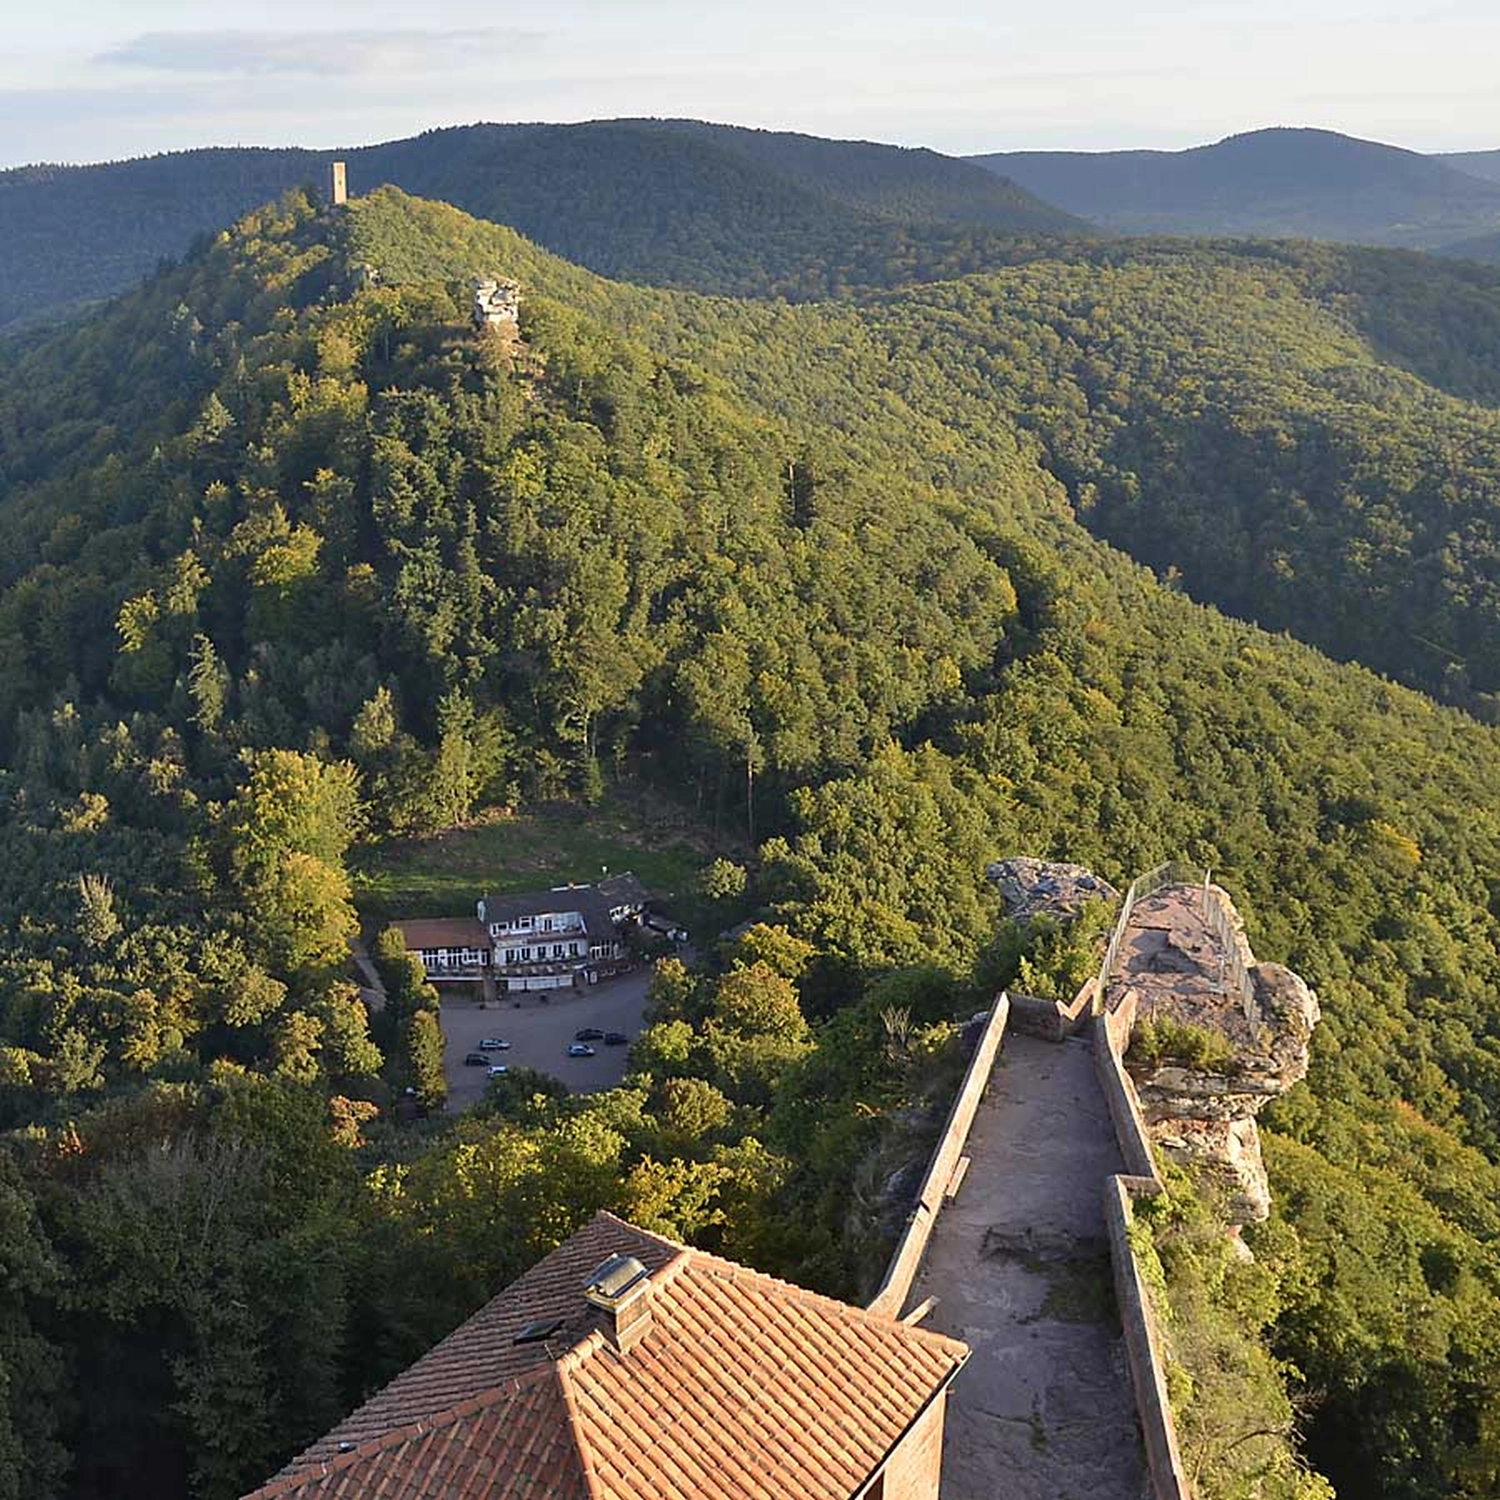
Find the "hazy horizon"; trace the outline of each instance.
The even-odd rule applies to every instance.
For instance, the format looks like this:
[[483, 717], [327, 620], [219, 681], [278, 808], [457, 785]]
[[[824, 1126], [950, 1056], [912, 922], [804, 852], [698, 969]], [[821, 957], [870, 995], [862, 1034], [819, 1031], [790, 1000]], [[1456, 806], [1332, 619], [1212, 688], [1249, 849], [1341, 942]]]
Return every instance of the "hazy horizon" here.
[[1182, 149], [1274, 124], [1322, 128], [1423, 151], [1500, 148], [1500, 106], [1487, 72], [1500, 40], [1500, 19], [1475, 0], [1439, 3], [1422, 14], [1374, 13], [1350, 0], [1305, 3], [1157, 0], [1123, 18], [1106, 0], [1085, 0], [1055, 21], [999, 16], [973, 0], [945, 0], [914, 26], [909, 9], [886, 0], [809, 6], [769, 0], [752, 16], [677, 1], [515, 0], [503, 25], [476, 24], [474, 8], [432, 0], [412, 25], [410, 8], [383, 0], [262, 0], [253, 28], [194, 27], [202, 9], [174, 0], [138, 0], [125, 15], [104, 0], [67, 0], [8, 20], [9, 48], [0, 63], [0, 167], [42, 162], [93, 162], [210, 145], [349, 147], [477, 120], [553, 123], [636, 116], [688, 117], [948, 151]]
[[[813, 135], [831, 139], [940, 150], [923, 141], [895, 140], [866, 133], [837, 135], [808, 130], [789, 124], [751, 124], [743, 120], [717, 119], [710, 116], [664, 116], [620, 115], [547, 120], [495, 119], [455, 120], [421, 125], [412, 129], [360, 139], [328, 140], [281, 139], [267, 140], [200, 140], [143, 151], [90, 158], [39, 157], [11, 161], [0, 156], [0, 171], [33, 166], [92, 166], [153, 155], [198, 150], [234, 149], [267, 150], [299, 149], [332, 154], [343, 150], [352, 151], [415, 137], [425, 132], [478, 126], [579, 125], [634, 119], [693, 119], [704, 123], [740, 128]], [[1232, 137], [1277, 129], [1327, 130], [1331, 127], [1278, 123], [1246, 126], [1215, 137], [1167, 146], [1131, 143], [1083, 146], [1046, 146], [1006, 144], [942, 153], [959, 158], [1030, 151], [1055, 151], [1084, 154], [1142, 151], [1171, 153], [1215, 144]], [[1428, 154], [1438, 155], [1500, 149], [1494, 143], [1437, 148]], [[1392, 147], [1419, 150], [1402, 141], [1366, 136], [1357, 138]]]

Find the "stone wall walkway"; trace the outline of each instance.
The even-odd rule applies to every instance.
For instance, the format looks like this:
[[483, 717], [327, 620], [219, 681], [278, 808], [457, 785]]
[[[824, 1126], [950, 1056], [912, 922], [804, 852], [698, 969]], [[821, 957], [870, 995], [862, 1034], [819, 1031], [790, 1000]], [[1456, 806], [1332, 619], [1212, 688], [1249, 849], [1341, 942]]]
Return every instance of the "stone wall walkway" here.
[[1123, 1169], [1087, 1039], [1053, 1043], [1010, 1034], [966, 1145], [971, 1164], [958, 1196], [942, 1212], [908, 1305], [936, 1295], [940, 1302], [923, 1324], [969, 1342], [974, 1353], [953, 1389], [947, 1418], [942, 1493], [945, 1500], [1145, 1500], [1148, 1489], [1134, 1401], [1114, 1307], [1102, 1205], [1106, 1177]]

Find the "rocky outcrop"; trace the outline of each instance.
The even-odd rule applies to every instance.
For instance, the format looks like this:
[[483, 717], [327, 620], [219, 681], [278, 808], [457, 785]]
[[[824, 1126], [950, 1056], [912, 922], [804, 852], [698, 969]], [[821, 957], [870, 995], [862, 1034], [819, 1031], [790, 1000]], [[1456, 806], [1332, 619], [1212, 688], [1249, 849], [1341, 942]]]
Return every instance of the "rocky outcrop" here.
[[[1223, 1184], [1227, 1217], [1233, 1229], [1267, 1218], [1271, 1200], [1256, 1118], [1263, 1108], [1307, 1076], [1310, 1038], [1320, 1018], [1318, 999], [1301, 977], [1281, 965], [1257, 963], [1241, 919], [1225, 891], [1176, 867], [1166, 867], [1136, 884], [1128, 926], [1110, 948], [1111, 966], [1099, 996], [1088, 986], [1089, 1004], [1102, 1003], [1117, 1043], [1131, 1037], [1124, 1059], [1147, 1130], [1158, 1153]], [[1015, 856], [992, 863], [986, 870], [1013, 922], [1072, 921], [1093, 901], [1118, 897], [1115, 888], [1083, 866]], [[1011, 1018], [1013, 1029], [1059, 1041], [1071, 1030], [1058, 1004], [1013, 995]]]
[[1214, 1066], [1165, 1057], [1152, 1065], [1142, 1062], [1138, 1050], [1127, 1058], [1138, 1095], [1149, 1120], [1183, 1118], [1228, 1120], [1255, 1116], [1271, 1100], [1283, 1094], [1307, 1075], [1311, 1034], [1321, 1015], [1317, 999], [1301, 977], [1280, 965], [1255, 965], [1249, 970], [1254, 983], [1257, 1014], [1247, 1027], [1236, 1016], [1226, 1060]]
[[1278, 1074], [1285, 1082], [1279, 1093], [1306, 1076], [1311, 1035], [1321, 1019], [1320, 1007], [1315, 994], [1299, 974], [1279, 964], [1256, 964], [1251, 971], [1261, 1023], [1270, 1033], [1269, 1043], [1270, 1055], [1278, 1066]]
[[1272, 1197], [1263, 1161], [1257, 1124], [1253, 1117], [1222, 1118], [1170, 1117], [1149, 1124], [1154, 1145], [1169, 1159], [1207, 1173], [1217, 1179], [1226, 1192], [1225, 1211], [1230, 1223], [1236, 1226], [1263, 1221], [1269, 1214]]
[[997, 887], [1010, 919], [1025, 925], [1042, 917], [1064, 923], [1073, 920], [1090, 901], [1116, 899], [1120, 893], [1111, 885], [1081, 865], [1049, 862], [1029, 857], [1012, 857], [992, 863], [986, 869], [987, 878]]
[[[1265, 1106], [1307, 1076], [1310, 1038], [1321, 1016], [1316, 996], [1298, 974], [1278, 964], [1256, 964], [1230, 907], [1232, 932], [1250, 982], [1250, 999], [1224, 983], [1222, 966], [1202, 945], [1219, 939], [1178, 927], [1151, 930], [1131, 949], [1139, 964], [1122, 994], [1134, 990], [1138, 1008], [1135, 1035], [1126, 1061], [1153, 1141], [1166, 1156], [1218, 1179], [1227, 1191], [1227, 1216], [1237, 1225], [1262, 1221], [1269, 1213], [1270, 1195], [1255, 1118]], [[1181, 911], [1157, 910], [1149, 920], [1187, 924]], [[1203, 962], [1160, 962], [1166, 949], [1181, 957], [1192, 954]], [[1202, 900], [1194, 891], [1189, 908]]]

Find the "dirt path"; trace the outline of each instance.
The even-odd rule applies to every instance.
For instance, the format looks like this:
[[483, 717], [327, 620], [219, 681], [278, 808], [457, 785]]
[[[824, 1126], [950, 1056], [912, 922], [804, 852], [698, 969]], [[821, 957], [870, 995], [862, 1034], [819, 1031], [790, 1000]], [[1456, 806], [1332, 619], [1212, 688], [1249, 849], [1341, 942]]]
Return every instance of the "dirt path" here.
[[1123, 1170], [1109, 1117], [1095, 1077], [1090, 1043], [1080, 1038], [1057, 1044], [1011, 1034], [1006, 1040], [967, 1145], [971, 1164], [957, 1199], [943, 1209], [909, 1304], [934, 1295], [941, 1300], [924, 1325], [966, 1340], [975, 1352], [954, 1388], [947, 1417], [942, 1494], [950, 1500], [1143, 1500], [1148, 1492], [1135, 1409], [1114, 1308], [1102, 1206], [1105, 1177]]
[[351, 960], [357, 975], [361, 997], [372, 1012], [383, 1009], [387, 998], [383, 984], [367, 949], [361, 940], [357, 939], [351, 943]]

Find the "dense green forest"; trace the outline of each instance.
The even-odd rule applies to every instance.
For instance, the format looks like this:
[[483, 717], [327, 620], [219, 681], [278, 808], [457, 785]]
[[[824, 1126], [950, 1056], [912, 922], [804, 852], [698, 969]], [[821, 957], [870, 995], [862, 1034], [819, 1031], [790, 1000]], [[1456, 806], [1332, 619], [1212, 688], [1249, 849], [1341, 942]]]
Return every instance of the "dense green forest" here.
[[[234, 1496], [602, 1205], [827, 1290], [858, 1296], [881, 1261], [877, 1188], [953, 1081], [955, 1028], [1022, 957], [982, 870], [1014, 850], [1086, 861], [1116, 881], [1173, 854], [1211, 865], [1244, 906], [1257, 952], [1306, 973], [1325, 1004], [1310, 1082], [1278, 1105], [1267, 1136], [1277, 1214], [1258, 1232], [1254, 1316], [1302, 1417], [1307, 1454], [1343, 1494], [1397, 1500], [1492, 1496], [1500, 1479], [1500, 742], [1475, 717], [1191, 601], [1078, 523], [1132, 543], [1127, 480], [1191, 437], [1273, 450], [1331, 433], [1317, 485], [1386, 485], [1390, 510], [1418, 501], [1362, 451], [1357, 408], [1419, 474], [1483, 425], [1497, 371], [1461, 317], [1424, 347], [1403, 301], [1408, 262], [1286, 249], [1090, 247], [918, 292], [793, 306], [612, 285], [460, 212], [384, 189], [334, 217], [295, 193], [74, 328], [0, 349], [0, 1194], [0, 1496]], [[470, 1117], [401, 1120], [402, 1088], [437, 1104], [435, 997], [388, 944], [376, 947], [393, 1003], [369, 1018], [344, 976], [351, 847], [380, 833], [448, 827], [487, 802], [593, 801], [633, 776], [757, 852], [707, 881], [726, 919], [764, 918], [699, 974], [664, 965], [626, 1087], [588, 1099], [513, 1077]], [[465, 284], [476, 270], [516, 275], [526, 289], [520, 341], [471, 332]], [[1184, 450], [1168, 501], [1186, 536], [1212, 532], [1209, 457]], [[1329, 571], [1318, 612], [1277, 622], [1359, 656], [1388, 637], [1334, 638], [1355, 607]], [[1291, 1485], [1219, 1475], [1205, 1496], [1296, 1496]], [[1062, 987], [1089, 958], [1063, 945], [1030, 955]], [[1415, 570], [1410, 598], [1435, 610], [1447, 596]], [[1491, 307], [1498, 293], [1476, 278], [1454, 290]], [[1314, 569], [1330, 544], [1318, 535], [1293, 560]], [[1479, 443], [1463, 482], [1484, 495]], [[1478, 662], [1479, 615], [1461, 626]]]
[[622, 120], [575, 125], [479, 125], [430, 131], [414, 138], [339, 152], [251, 148], [206, 149], [83, 167], [37, 166], [0, 173], [0, 328], [46, 320], [129, 288], [201, 233], [215, 233], [255, 206], [303, 184], [326, 185], [331, 159], [343, 156], [357, 192], [388, 183], [511, 225], [558, 253], [608, 275], [709, 289], [820, 295], [831, 267], [868, 281], [899, 257], [933, 268], [952, 261], [978, 269], [1007, 236], [1081, 232], [1083, 224], [977, 165], [927, 151], [682, 121]]
[[754, 129], [690, 120], [648, 120], [631, 122], [654, 133], [678, 132], [709, 142], [756, 165], [848, 205], [887, 219], [913, 223], [955, 223], [982, 226], [1009, 232], [1076, 231], [1085, 227], [999, 173], [970, 162], [922, 148], [897, 148], [876, 142], [837, 140], [797, 133]]
[[[1042, 262], [999, 275], [916, 289], [888, 305], [897, 365], [906, 369], [915, 351], [938, 361], [974, 403], [995, 404], [1035, 436], [1085, 524], [1203, 599], [1496, 717], [1500, 669], [1500, 417], [1492, 406], [1462, 399], [1381, 362], [1360, 330], [1388, 312], [1386, 297], [1352, 310], [1328, 291], [1331, 272], [1347, 285], [1360, 279], [1345, 253], [1308, 249], [1283, 254], [1171, 248], [1124, 264]], [[1475, 385], [1493, 400], [1475, 342], [1463, 338], [1453, 359], [1430, 326], [1426, 364], [1456, 390]]]

